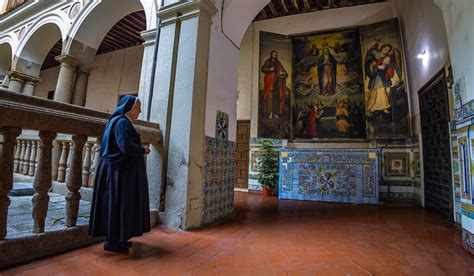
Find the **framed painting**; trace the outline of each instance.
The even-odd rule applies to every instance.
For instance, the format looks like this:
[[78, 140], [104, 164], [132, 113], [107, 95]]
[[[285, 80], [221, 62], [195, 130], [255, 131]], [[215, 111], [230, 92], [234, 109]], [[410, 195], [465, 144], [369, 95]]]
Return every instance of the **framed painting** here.
[[306, 139], [324, 139], [365, 138], [365, 119], [363, 85], [361, 79], [362, 73], [360, 47], [360, 37], [358, 29], [351, 29], [325, 33], [292, 37], [293, 48], [293, 104], [292, 119], [293, 135], [295, 139], [301, 138]]
[[291, 80], [291, 40], [283, 35], [265, 32], [260, 32], [260, 59], [258, 115], [258, 132], [257, 134], [259, 138], [290, 139], [290, 122], [291, 106], [290, 102], [292, 81]]
[[410, 136], [409, 117], [409, 105], [407, 93], [406, 76], [402, 44], [401, 42], [399, 24], [397, 18], [366, 26], [361, 28], [361, 38], [363, 62], [363, 74], [366, 106], [367, 130], [367, 135], [368, 139], [394, 139], [407, 138]]

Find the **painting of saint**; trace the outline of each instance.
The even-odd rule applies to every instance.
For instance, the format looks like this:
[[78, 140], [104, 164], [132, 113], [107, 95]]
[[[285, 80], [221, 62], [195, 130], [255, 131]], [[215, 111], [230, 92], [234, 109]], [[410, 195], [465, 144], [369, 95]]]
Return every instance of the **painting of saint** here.
[[395, 19], [378, 23], [362, 28], [361, 32], [364, 61], [364, 74], [366, 105], [367, 127], [367, 134], [369, 139], [382, 139], [405, 138], [409, 136], [408, 112], [408, 99], [406, 91], [406, 81], [404, 69], [402, 49], [398, 24], [398, 20]]
[[364, 97], [361, 79], [362, 74], [359, 33], [357, 29], [340, 31], [296, 37], [292, 38], [293, 52], [293, 96], [293, 135], [295, 139], [340, 139], [365, 138]]
[[290, 98], [291, 78], [289, 78], [291, 70], [291, 40], [282, 35], [264, 32], [260, 32], [260, 39], [259, 94], [258, 117], [258, 138], [288, 139], [290, 136], [290, 117], [291, 111]]

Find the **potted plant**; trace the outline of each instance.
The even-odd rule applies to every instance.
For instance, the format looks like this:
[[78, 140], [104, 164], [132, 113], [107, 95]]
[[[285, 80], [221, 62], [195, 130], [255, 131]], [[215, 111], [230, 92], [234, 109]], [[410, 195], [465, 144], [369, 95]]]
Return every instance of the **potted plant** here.
[[273, 189], [278, 183], [278, 174], [279, 170], [278, 157], [278, 151], [273, 147], [272, 142], [267, 140], [263, 140], [259, 149], [262, 154], [259, 159], [258, 180], [262, 187], [264, 196], [269, 197]]

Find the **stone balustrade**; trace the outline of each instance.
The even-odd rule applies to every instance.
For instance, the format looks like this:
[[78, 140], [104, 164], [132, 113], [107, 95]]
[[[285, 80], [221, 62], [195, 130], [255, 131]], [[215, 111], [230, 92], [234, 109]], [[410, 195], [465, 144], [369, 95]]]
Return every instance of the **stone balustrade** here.
[[[7, 236], [7, 224], [8, 208], [10, 201], [8, 195], [13, 186], [13, 172], [34, 176], [33, 185], [35, 193], [32, 199], [33, 207], [34, 233], [43, 233], [45, 220], [47, 214], [49, 199], [48, 193], [54, 180], [66, 182], [67, 189], [65, 214], [67, 227], [74, 227], [77, 220], [81, 186], [91, 187], [91, 180], [94, 166], [98, 163], [101, 137], [110, 114], [81, 107], [29, 96], [0, 89], [0, 162], [0, 215], [0, 241]], [[138, 121], [135, 125], [141, 136], [144, 143], [158, 145], [161, 141], [161, 132], [157, 124], [142, 121]], [[61, 155], [59, 159], [57, 179], [52, 178], [52, 158], [53, 142], [58, 133], [72, 135], [72, 141], [61, 140], [57, 142], [61, 147]], [[39, 131], [39, 139], [26, 139], [18, 138], [22, 130], [32, 130]]]

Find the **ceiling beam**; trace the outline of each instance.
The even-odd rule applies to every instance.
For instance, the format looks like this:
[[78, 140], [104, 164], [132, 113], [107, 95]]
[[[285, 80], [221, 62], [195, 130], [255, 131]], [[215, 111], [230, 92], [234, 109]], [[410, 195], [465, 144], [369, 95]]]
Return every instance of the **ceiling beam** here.
[[311, 6], [309, 2], [309, 0], [303, 0], [304, 4], [304, 11], [308, 12], [311, 11]]
[[299, 3], [298, 5], [298, 0], [292, 0], [293, 7], [294, 7], [298, 14], [300, 12]]
[[277, 11], [273, 2], [270, 2], [268, 6], [269, 6], [272, 13], [274, 17], [278, 17], [279, 15]]
[[281, 3], [282, 8], [286, 15], [290, 14], [289, 13], [288, 8], [286, 5], [285, 0], [280, 0], [280, 5]]

